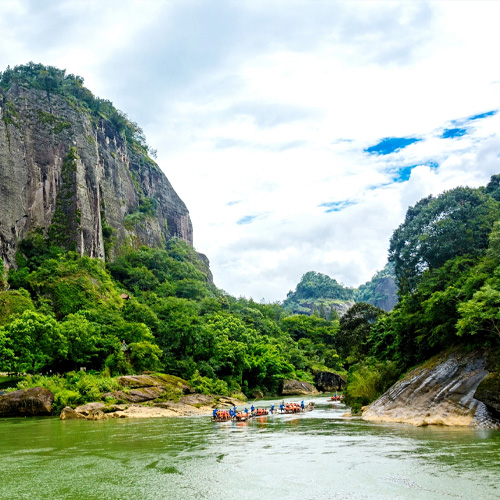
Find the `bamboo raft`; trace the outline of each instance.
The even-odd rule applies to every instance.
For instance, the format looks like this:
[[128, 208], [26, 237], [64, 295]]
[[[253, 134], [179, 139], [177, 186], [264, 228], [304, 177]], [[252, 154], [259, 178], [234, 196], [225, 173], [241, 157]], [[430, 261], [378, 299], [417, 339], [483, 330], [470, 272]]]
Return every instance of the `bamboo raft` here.
[[[217, 422], [227, 422], [229, 421], [244, 422], [256, 417], [265, 417], [274, 412], [271, 412], [265, 408], [255, 408], [250, 412], [237, 412], [226, 410], [219, 410], [211, 416], [212, 421]], [[314, 410], [314, 403], [310, 402], [307, 406], [303, 407], [297, 403], [288, 403], [283, 405], [283, 409], [275, 409], [276, 413], [282, 414], [289, 413], [289, 414], [310, 411]]]

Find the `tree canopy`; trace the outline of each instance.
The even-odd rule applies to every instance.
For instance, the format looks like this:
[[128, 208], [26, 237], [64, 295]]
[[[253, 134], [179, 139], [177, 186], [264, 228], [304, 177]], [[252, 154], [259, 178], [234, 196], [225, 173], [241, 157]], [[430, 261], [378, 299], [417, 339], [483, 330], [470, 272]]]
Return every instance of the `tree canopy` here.
[[476, 256], [484, 253], [488, 245], [488, 238], [494, 222], [500, 217], [499, 203], [481, 189], [461, 187], [445, 192], [437, 197], [430, 196], [421, 200], [407, 211], [405, 220], [394, 232], [390, 241], [389, 259], [394, 265], [400, 291], [405, 293], [414, 291], [424, 271], [439, 268], [452, 258], [465, 255]]

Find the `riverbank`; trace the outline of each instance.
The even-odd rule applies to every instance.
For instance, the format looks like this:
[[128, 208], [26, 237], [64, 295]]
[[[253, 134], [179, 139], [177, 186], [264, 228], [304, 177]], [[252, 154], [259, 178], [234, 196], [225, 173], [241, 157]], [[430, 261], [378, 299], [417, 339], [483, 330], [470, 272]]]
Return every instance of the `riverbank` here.
[[475, 351], [467, 352], [456, 349], [436, 356], [422, 365], [409, 372], [378, 399], [367, 407], [361, 415], [364, 420], [376, 422], [406, 423], [418, 426], [436, 425], [460, 427], [467, 426], [482, 428], [500, 428], [500, 419], [495, 407], [488, 406], [488, 400], [482, 401], [478, 389], [483, 380], [488, 376], [487, 357], [484, 351]]
[[5, 381], [5, 393], [0, 396], [0, 417], [33, 416], [57, 416], [61, 414], [63, 419], [76, 418], [87, 418], [93, 420], [114, 417], [123, 418], [127, 417], [141, 418], [206, 414], [210, 414], [214, 407], [228, 407], [240, 404], [247, 398], [242, 394], [236, 394], [232, 397], [221, 395], [208, 395], [197, 393], [187, 381], [171, 375], [155, 374], [130, 375], [112, 378], [81, 372], [71, 372], [64, 375], [43, 376], [37, 375], [11, 379], [15, 382], [14, 387], [9, 387], [9, 382]]
[[200, 415], [211, 415], [215, 407], [222, 408], [228, 408], [239, 405], [243, 402], [236, 398], [214, 395], [190, 394], [179, 399], [179, 402], [172, 401], [168, 401], [156, 403], [146, 403], [140, 404], [136, 403], [126, 404], [108, 404], [100, 402], [94, 402], [79, 406], [74, 409], [68, 406], [61, 411], [60, 418], [62, 420], [78, 419], [97, 420], [104, 420], [110, 418], [150, 418], [191, 416]]

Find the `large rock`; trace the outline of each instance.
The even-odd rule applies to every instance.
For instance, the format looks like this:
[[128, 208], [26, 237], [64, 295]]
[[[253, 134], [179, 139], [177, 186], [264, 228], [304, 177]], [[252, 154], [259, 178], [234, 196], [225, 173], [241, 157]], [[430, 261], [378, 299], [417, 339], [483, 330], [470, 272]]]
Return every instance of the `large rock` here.
[[330, 392], [342, 390], [346, 383], [345, 379], [339, 374], [325, 371], [320, 371], [315, 376], [315, 384], [316, 388], [320, 391], [326, 392]]
[[46, 416], [51, 415], [52, 406], [54, 399], [54, 394], [50, 391], [42, 387], [34, 387], [36, 388], [23, 389], [0, 396], [0, 417], [32, 416]]
[[166, 388], [161, 386], [155, 386], [151, 387], [144, 387], [137, 389], [133, 389], [128, 392], [122, 391], [116, 391], [104, 394], [103, 397], [106, 398], [110, 397], [119, 401], [134, 403], [138, 403], [150, 401], [154, 400], [162, 396], [166, 392]]
[[117, 378], [118, 384], [125, 389], [107, 393], [102, 396], [105, 398], [112, 398], [118, 401], [133, 403], [140, 403], [154, 400], [167, 394], [171, 394], [172, 390], [180, 394], [188, 394], [194, 392], [188, 382], [180, 378], [169, 375], [157, 374], [159, 375], [130, 375]]
[[[0, 94], [0, 254], [8, 268], [16, 265], [15, 257], [19, 241], [35, 228], [42, 228], [45, 232], [54, 221], [65, 225], [64, 232], [79, 253], [101, 259], [105, 258], [105, 235], [112, 226], [115, 244], [109, 250], [111, 255], [124, 244], [131, 245], [163, 246], [171, 237], [180, 237], [192, 246], [193, 236], [191, 220], [187, 209], [160, 168], [139, 148], [132, 148], [109, 120], [90, 116], [78, 103], [72, 103], [64, 96], [14, 83], [6, 92]], [[64, 162], [71, 150], [76, 153], [73, 163]], [[154, 205], [149, 211], [144, 208], [152, 201]]]
[[397, 296], [398, 289], [395, 281], [392, 276], [387, 276], [379, 279], [374, 292], [374, 297], [368, 302], [375, 306], [380, 308], [386, 311], [391, 311], [398, 302], [398, 294]]
[[188, 382], [178, 377], [164, 374], [150, 375], [142, 374], [144, 375], [130, 375], [119, 377], [118, 376], [117, 381], [122, 387], [133, 388], [133, 389], [151, 387], [172, 387], [180, 390], [185, 394], [193, 393], [194, 391]]
[[304, 395], [317, 394], [318, 392], [314, 386], [308, 383], [295, 380], [283, 380], [281, 384], [280, 394], [284, 396], [291, 395]]
[[[61, 420], [79, 419], [94, 420], [107, 420], [108, 417], [104, 410], [107, 409], [103, 403], [98, 402], [94, 402], [84, 405], [80, 406], [75, 409], [68, 407], [63, 408], [60, 415]], [[116, 410], [120, 410], [122, 408], [113, 408]]]
[[61, 412], [60, 416], [60, 420], [71, 420], [84, 419], [86, 418], [83, 414], [68, 406], [65, 406]]
[[485, 354], [480, 352], [463, 353], [459, 350], [448, 354], [439, 356], [410, 372], [367, 408], [363, 414], [363, 419], [373, 421], [395, 422], [408, 423], [419, 426], [434, 424], [452, 426], [469, 426], [496, 427], [499, 423], [483, 403], [475, 398], [476, 389], [488, 373], [485, 367]]

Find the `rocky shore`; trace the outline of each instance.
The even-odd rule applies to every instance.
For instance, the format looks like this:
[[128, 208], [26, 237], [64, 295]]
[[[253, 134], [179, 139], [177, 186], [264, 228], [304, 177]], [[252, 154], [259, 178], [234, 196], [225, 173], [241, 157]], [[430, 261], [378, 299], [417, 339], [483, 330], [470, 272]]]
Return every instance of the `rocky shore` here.
[[[102, 400], [89, 403], [75, 407], [65, 406], [60, 413], [60, 420], [80, 419], [95, 420], [104, 420], [110, 418], [144, 418], [190, 416], [195, 415], [210, 415], [214, 408], [227, 408], [240, 405], [246, 399], [242, 393], [231, 397], [216, 395], [207, 395], [195, 393], [189, 382], [174, 376], [161, 374], [124, 375], [116, 379], [118, 387], [116, 390], [102, 394]], [[54, 394], [42, 387], [17, 390], [0, 396], [0, 417], [39, 416], [47, 416], [54, 415]], [[283, 380], [280, 396], [313, 395], [320, 393], [314, 385], [296, 380]], [[320, 371], [317, 375], [317, 387], [327, 391], [332, 387], [336, 389], [345, 385], [345, 381], [338, 374]], [[254, 397], [264, 397], [260, 394]]]
[[214, 407], [223, 408], [227, 408], [241, 404], [241, 401], [235, 398], [220, 396], [196, 394], [192, 394], [182, 398], [177, 402], [172, 401], [150, 404], [141, 404], [137, 403], [127, 404], [114, 404], [108, 405], [104, 403], [100, 402], [89, 403], [78, 407], [74, 409], [65, 406], [60, 415], [61, 420], [81, 419], [92, 420], [105, 420], [109, 418], [145, 418], [168, 417], [190, 416], [197, 415], [210, 415]]
[[418, 426], [433, 425], [456, 426], [471, 426], [485, 428], [500, 428], [500, 419], [497, 411], [500, 394], [496, 393], [496, 397], [492, 397], [491, 382], [489, 382], [488, 390], [483, 390], [484, 385], [483, 381], [492, 381], [487, 366], [487, 356], [483, 351], [463, 352], [458, 350], [437, 356], [421, 366], [409, 372], [377, 400], [364, 409], [362, 418], [367, 421], [408, 423]]

